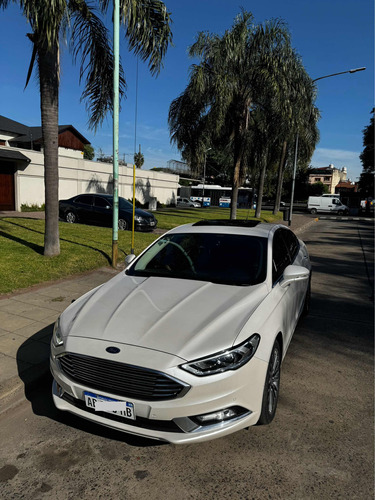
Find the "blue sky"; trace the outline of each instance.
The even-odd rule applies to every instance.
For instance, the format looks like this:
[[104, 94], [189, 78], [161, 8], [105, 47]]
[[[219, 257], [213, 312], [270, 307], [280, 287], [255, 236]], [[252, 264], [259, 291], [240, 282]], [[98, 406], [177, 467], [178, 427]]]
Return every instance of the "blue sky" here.
[[[282, 18], [290, 29], [293, 45], [302, 57], [305, 67], [313, 79], [329, 74], [365, 66], [366, 71], [329, 78], [317, 82], [318, 90], [317, 104], [322, 115], [319, 125], [321, 138], [311, 163], [315, 168], [333, 163], [338, 168], [346, 165], [350, 179], [357, 180], [362, 169], [359, 157], [362, 148], [362, 130], [370, 122], [370, 112], [374, 104], [374, 14], [372, 0], [293, 0], [258, 2], [243, 0], [237, 5], [229, 0], [165, 0], [173, 20], [173, 47], [169, 48], [164, 64], [164, 68], [156, 79], [150, 76], [145, 64], [139, 63], [138, 114], [136, 149], [140, 143], [145, 159], [144, 168], [163, 167], [169, 159], [179, 159], [180, 155], [175, 147], [170, 144], [167, 117], [170, 104], [184, 89], [188, 80], [188, 70], [192, 62], [186, 53], [199, 31], [222, 33], [231, 26], [234, 18], [240, 11], [240, 6], [253, 13], [256, 23], [273, 18]], [[37, 81], [34, 77], [25, 91], [24, 86], [32, 47], [26, 36], [30, 29], [16, 5], [12, 5], [5, 11], [0, 11], [0, 43], [1, 49], [0, 70], [0, 114], [29, 125], [40, 125], [40, 108]], [[72, 124], [91, 142], [95, 149], [111, 155], [112, 149], [112, 124], [109, 116], [96, 134], [87, 128], [87, 116], [84, 104], [80, 102], [81, 89], [78, 83], [78, 68], [72, 65], [68, 49], [63, 46], [60, 100], [60, 124]], [[121, 38], [121, 55], [128, 85], [127, 100], [123, 102], [120, 117], [120, 156], [126, 154], [126, 161], [131, 161], [135, 140], [135, 89], [136, 59], [127, 52], [126, 42]]]

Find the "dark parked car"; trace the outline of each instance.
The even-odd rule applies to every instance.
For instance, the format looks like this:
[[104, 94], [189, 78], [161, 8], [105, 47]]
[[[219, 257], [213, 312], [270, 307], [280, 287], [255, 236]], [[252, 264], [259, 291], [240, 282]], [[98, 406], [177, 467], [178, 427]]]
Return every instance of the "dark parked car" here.
[[[67, 222], [72, 223], [78, 222], [89, 223], [94, 223], [100, 225], [112, 225], [113, 201], [113, 196], [104, 194], [81, 194], [66, 200], [59, 200], [59, 216]], [[131, 229], [132, 223], [133, 206], [130, 202], [119, 196], [119, 215], [118, 226], [119, 230]], [[153, 214], [137, 208], [135, 210], [135, 229], [149, 231], [157, 227], [157, 221]]]

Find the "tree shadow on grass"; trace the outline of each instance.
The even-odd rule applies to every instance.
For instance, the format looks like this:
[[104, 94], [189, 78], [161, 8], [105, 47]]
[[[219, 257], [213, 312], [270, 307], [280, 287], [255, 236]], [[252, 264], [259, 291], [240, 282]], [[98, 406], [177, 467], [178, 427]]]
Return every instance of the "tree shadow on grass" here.
[[[58, 410], [53, 403], [52, 394], [52, 376], [49, 369], [50, 345], [50, 341], [52, 337], [53, 323], [36, 333], [22, 344], [17, 351], [17, 360], [18, 374], [24, 385], [25, 396], [30, 401], [33, 413], [39, 416], [43, 416], [55, 421], [83, 432], [97, 436], [106, 438], [110, 440], [123, 442], [131, 446], [142, 447], [151, 447], [163, 445], [167, 443], [125, 433], [99, 425], [95, 423], [77, 416], [68, 412]], [[31, 368], [24, 369], [26, 363], [34, 363]]]
[[[7, 238], [30, 248], [43, 256], [44, 247], [27, 241], [27, 240], [16, 237], [10, 234], [5, 233], [4, 231], [0, 231], [0, 236]], [[59, 237], [61, 242], [62, 241], [72, 244], [90, 249], [95, 251], [99, 253], [107, 260], [110, 265], [112, 264], [112, 260], [110, 256], [105, 252], [93, 246]], [[7, 221], [3, 221], [3, 222], [40, 234], [44, 235], [44, 232], [39, 231], [22, 225], [14, 222]], [[125, 251], [119, 248], [119, 251], [123, 253], [125, 258], [126, 254], [127, 255]]]
[[37, 253], [43, 255], [44, 247], [40, 245], [26, 241], [26, 240], [19, 238], [10, 234], [5, 233], [4, 231], [0, 231], [0, 237], [3, 237], [16, 242], [17, 243], [21, 244], [28, 247], [33, 250]]

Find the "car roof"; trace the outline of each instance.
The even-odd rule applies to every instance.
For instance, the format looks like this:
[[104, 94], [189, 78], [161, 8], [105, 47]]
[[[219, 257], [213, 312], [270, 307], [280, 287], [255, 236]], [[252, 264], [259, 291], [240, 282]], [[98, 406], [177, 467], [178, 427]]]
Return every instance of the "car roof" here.
[[[234, 221], [227, 220], [223, 221], [200, 221], [196, 223], [187, 224], [176, 227], [169, 231], [168, 234], [181, 233], [212, 233], [244, 235], [268, 238], [273, 229], [281, 227], [288, 229], [286, 226], [280, 224], [266, 223], [262, 223], [258, 221], [241, 221], [242, 220]], [[257, 224], [253, 224], [250, 222], [257, 222]], [[249, 222], [250, 224], [246, 224], [244, 223]]]

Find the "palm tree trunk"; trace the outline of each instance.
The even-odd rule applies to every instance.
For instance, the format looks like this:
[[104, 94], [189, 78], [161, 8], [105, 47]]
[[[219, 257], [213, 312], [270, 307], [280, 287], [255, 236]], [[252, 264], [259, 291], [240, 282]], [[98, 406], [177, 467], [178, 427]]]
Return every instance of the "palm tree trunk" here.
[[58, 219], [59, 215], [58, 196], [58, 186], [59, 182], [58, 165], [58, 102], [59, 80], [59, 70], [58, 47], [56, 46], [49, 50], [44, 47], [38, 48], [38, 58], [40, 89], [41, 115], [44, 153], [45, 208], [45, 224], [44, 247], [44, 255], [50, 257], [56, 256], [60, 254], [59, 232]]
[[266, 170], [266, 165], [264, 165], [261, 170], [259, 178], [258, 187], [258, 195], [257, 200], [255, 217], [260, 219], [261, 213], [262, 203], [262, 199], [264, 187], [264, 183]]
[[237, 210], [238, 192], [240, 184], [240, 171], [241, 161], [239, 157], [235, 163], [233, 174], [232, 183], [232, 192], [231, 201], [230, 216], [230, 220], [235, 220], [236, 218]]
[[279, 165], [278, 174], [277, 186], [275, 204], [273, 212], [274, 216], [275, 214], [276, 216], [280, 209], [280, 205], [281, 199], [284, 170], [286, 160], [287, 143], [285, 140], [283, 143], [282, 152]]

